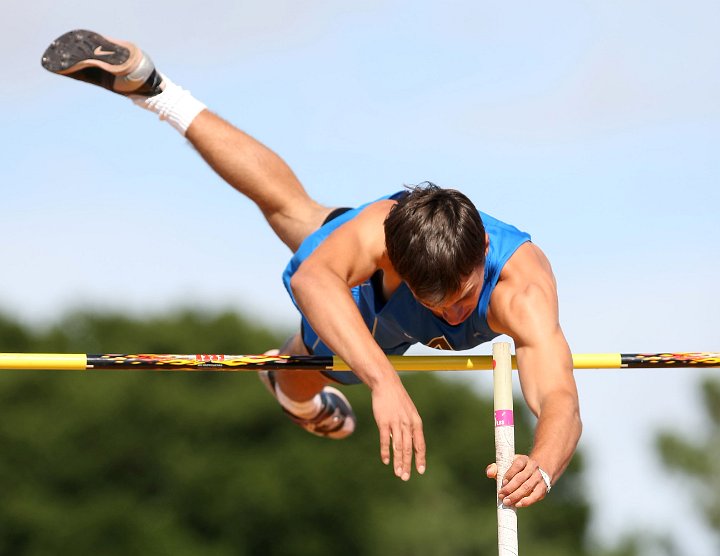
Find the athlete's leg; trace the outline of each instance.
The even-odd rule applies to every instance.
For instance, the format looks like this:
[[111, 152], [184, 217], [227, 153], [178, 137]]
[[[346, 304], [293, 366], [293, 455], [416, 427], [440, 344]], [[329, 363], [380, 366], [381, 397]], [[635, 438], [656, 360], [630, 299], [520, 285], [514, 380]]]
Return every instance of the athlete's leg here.
[[214, 170], [229, 184], [256, 203], [279, 238], [294, 252], [305, 238], [320, 227], [331, 209], [323, 206], [311, 199], [287, 164], [274, 152], [250, 136], [206, 109], [195, 118], [186, 133], [186, 137]]
[[[292, 420], [307, 431], [318, 436], [339, 439], [345, 438], [355, 430], [356, 418], [346, 397], [338, 389], [327, 385], [332, 381], [317, 371], [260, 371], [258, 376]], [[308, 354], [299, 333], [288, 340], [281, 350], [272, 350], [276, 353], [303, 355]]]
[[[307, 235], [319, 228], [331, 210], [318, 204], [309, 197], [287, 164], [268, 148], [207, 110], [205, 106], [186, 91], [158, 73], [149, 57], [134, 44], [105, 37], [91, 31], [77, 30], [65, 34], [54, 41], [43, 54], [42, 64], [49, 71], [94, 84], [133, 99], [135, 103], [158, 114], [162, 120], [166, 120], [189, 140], [212, 168], [232, 186], [256, 203], [280, 239], [294, 252]], [[326, 385], [331, 381], [318, 372], [277, 372], [260, 375], [280, 403], [292, 408], [300, 408], [301, 417], [294, 417], [297, 422], [314, 434], [336, 438], [347, 436], [354, 429], [355, 417], [345, 397], [337, 390]], [[284, 353], [308, 353], [298, 335], [285, 346]], [[313, 402], [319, 413], [313, 413]]]
[[87, 30], [75, 30], [58, 37], [46, 50], [42, 58], [42, 65], [50, 71], [102, 87], [122, 95], [131, 97], [135, 103], [156, 113], [188, 138], [212, 168], [232, 186], [256, 203], [280, 239], [294, 252], [308, 234], [317, 229], [330, 211], [310, 198], [293, 173], [280, 157], [257, 141], [210, 112], [188, 92], [157, 72], [151, 59], [134, 44], [106, 37]]
[[[277, 382], [282, 390], [289, 398], [299, 401], [305, 401], [311, 399], [317, 394], [327, 385], [333, 382], [319, 371], [304, 371], [300, 372], [288, 371], [279, 371], [275, 373]], [[280, 354], [303, 355], [308, 355], [309, 353], [302, 340], [300, 333], [297, 333], [289, 338], [286, 342], [280, 349]]]

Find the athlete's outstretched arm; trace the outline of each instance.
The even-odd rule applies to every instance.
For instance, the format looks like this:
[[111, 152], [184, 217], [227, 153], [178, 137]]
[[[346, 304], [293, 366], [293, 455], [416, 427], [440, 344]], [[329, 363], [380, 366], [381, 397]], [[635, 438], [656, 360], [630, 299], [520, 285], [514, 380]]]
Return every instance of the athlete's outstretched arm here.
[[[491, 303], [503, 324], [495, 328], [512, 336], [515, 343], [520, 380], [524, 396], [529, 408], [538, 418], [532, 451], [528, 455], [518, 454], [505, 476], [506, 482], [498, 493], [505, 505], [528, 506], [544, 498], [547, 486], [538, 468], [546, 472], [553, 484], [566, 469], [576, 448], [582, 429], [577, 391], [574, 378], [571, 352], [559, 324], [556, 286], [549, 264], [539, 248], [531, 244], [525, 244], [516, 259], [502, 271], [508, 273], [508, 283], [499, 286], [500, 299], [496, 304]], [[497, 468], [493, 464], [488, 470], [488, 476], [494, 477]]]
[[516, 352], [520, 379], [523, 393], [529, 408], [538, 418], [533, 447], [529, 455], [517, 457], [506, 476], [509, 481], [500, 491], [500, 496], [506, 497], [509, 503], [518, 507], [527, 506], [545, 498], [546, 485], [537, 471], [538, 466], [548, 474], [553, 485], [562, 474], [571, 460], [582, 430], [577, 392], [573, 375], [572, 358], [567, 343], [558, 325], [551, 332], [523, 340], [516, 340]]
[[390, 463], [390, 448], [391, 442], [395, 474], [405, 480], [410, 478], [413, 452], [417, 471], [422, 474], [425, 470], [425, 445], [421, 419], [397, 373], [373, 338], [357, 308], [350, 292], [350, 288], [366, 280], [379, 268], [392, 273], [385, 249], [383, 222], [394, 201], [380, 201], [369, 206], [359, 215], [333, 232], [302, 264], [291, 280], [291, 285], [296, 301], [313, 328], [327, 345], [344, 360], [371, 390], [374, 416], [379, 429], [381, 459], [386, 464]]

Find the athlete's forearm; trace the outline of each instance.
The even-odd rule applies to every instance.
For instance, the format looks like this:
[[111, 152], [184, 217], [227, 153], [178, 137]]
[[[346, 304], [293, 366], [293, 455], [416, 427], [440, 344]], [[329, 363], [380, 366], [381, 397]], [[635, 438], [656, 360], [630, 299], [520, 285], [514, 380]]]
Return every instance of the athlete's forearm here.
[[421, 474], [425, 472], [426, 466], [425, 454], [426, 450], [421, 419], [414, 404], [407, 393], [397, 373], [368, 330], [348, 288], [351, 281], [343, 278], [323, 264], [314, 265], [311, 261], [306, 260], [290, 281], [296, 300], [315, 331], [332, 350], [345, 360], [362, 381], [368, 385], [372, 393], [373, 414], [379, 431], [381, 460], [387, 465], [393, 458], [395, 475], [405, 481], [410, 479], [413, 453], [417, 471]]
[[530, 345], [523, 345], [521, 340], [516, 340], [516, 352], [520, 379], [524, 396], [528, 406], [538, 419], [533, 448], [529, 456], [556, 482], [569, 463], [576, 448], [582, 430], [577, 390], [574, 378], [572, 359], [569, 347], [558, 325], [554, 334], [544, 337]]
[[576, 449], [582, 429], [577, 396], [570, 392], [560, 391], [548, 394], [541, 403], [535, 435], [533, 448], [529, 456], [537, 461], [541, 468], [549, 474], [553, 482], [559, 478], [567, 467]]
[[372, 389], [389, 380], [399, 380], [397, 374], [367, 328], [355, 304], [346, 282], [331, 271], [318, 268], [308, 269], [301, 267], [292, 278], [291, 287], [296, 301], [317, 334], [328, 347], [345, 361], [360, 379]]

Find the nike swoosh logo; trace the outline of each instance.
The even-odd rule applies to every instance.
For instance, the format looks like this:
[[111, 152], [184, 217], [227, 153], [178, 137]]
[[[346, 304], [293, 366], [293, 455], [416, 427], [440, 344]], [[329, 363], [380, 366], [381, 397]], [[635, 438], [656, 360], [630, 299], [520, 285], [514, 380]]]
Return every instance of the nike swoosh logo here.
[[113, 51], [109, 51], [103, 50], [102, 46], [98, 46], [93, 52], [96, 56], [108, 56], [116, 53]]

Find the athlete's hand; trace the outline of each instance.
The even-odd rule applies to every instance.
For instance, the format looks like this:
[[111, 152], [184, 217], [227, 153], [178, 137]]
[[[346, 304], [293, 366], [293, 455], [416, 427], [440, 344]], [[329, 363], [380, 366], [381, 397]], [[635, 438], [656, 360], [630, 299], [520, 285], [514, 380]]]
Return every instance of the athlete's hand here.
[[390, 448], [392, 443], [392, 457], [395, 475], [405, 481], [409, 480], [411, 474], [413, 453], [415, 457], [415, 466], [419, 474], [424, 474], [426, 467], [425, 454], [426, 450], [421, 419], [413, 402], [399, 379], [378, 385], [372, 390], [373, 411], [380, 435], [380, 453], [382, 462], [387, 465], [391, 463]]
[[[506, 506], [527, 507], [543, 499], [547, 493], [547, 486], [540, 473], [538, 462], [526, 455], [517, 454], [514, 459], [513, 463], [504, 476], [502, 488], [498, 493], [498, 502]], [[486, 476], [491, 479], [497, 479], [497, 463], [493, 463], [486, 468]]]

